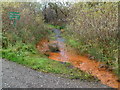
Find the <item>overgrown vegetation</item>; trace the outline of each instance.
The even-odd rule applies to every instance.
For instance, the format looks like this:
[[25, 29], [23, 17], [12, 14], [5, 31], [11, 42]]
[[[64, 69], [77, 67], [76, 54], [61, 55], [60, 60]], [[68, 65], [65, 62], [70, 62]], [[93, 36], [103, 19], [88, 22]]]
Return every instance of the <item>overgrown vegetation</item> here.
[[112, 2], [89, 2], [85, 3], [81, 2], [73, 5], [70, 11], [69, 16], [67, 19], [69, 22], [66, 27], [68, 28], [64, 31], [67, 31], [63, 34], [65, 35], [68, 43], [79, 51], [82, 55], [89, 54], [94, 57], [95, 60], [100, 61], [106, 63], [117, 75], [118, 73], [118, 40], [119, 42], [118, 35], [118, 3]]
[[[49, 72], [53, 73], [60, 74], [64, 77], [66, 77], [72, 79], [89, 79], [87, 80], [95, 79], [90, 75], [88, 74], [83, 72], [76, 68], [68, 68], [72, 65], [68, 63], [64, 64], [63, 64], [60, 62], [49, 59], [44, 55], [38, 52], [35, 47], [37, 43], [40, 40], [44, 38], [51, 38], [51, 37], [53, 34], [50, 29], [51, 29], [55, 28], [60, 29], [64, 28], [64, 26], [60, 26], [56, 25], [56, 26], [48, 24], [44, 22], [44, 17], [42, 13], [41, 4], [37, 3], [21, 3], [16, 2], [14, 3], [2, 3], [2, 11], [3, 19], [2, 17], [3, 22], [2, 33], [2, 47], [3, 47], [0, 53], [2, 53], [2, 58], [7, 59], [14, 62], [24, 65], [36, 70], [44, 72]], [[20, 12], [20, 20], [17, 20], [15, 27], [14, 25], [14, 21], [9, 19], [9, 12]]]
[[[75, 68], [70, 69], [68, 64], [62, 64], [56, 61], [51, 60], [42, 54], [38, 54], [38, 53], [35, 48], [35, 46], [39, 40], [43, 39], [44, 38], [55, 39], [53, 34], [50, 30], [54, 28], [59, 29], [64, 29], [64, 31], [63, 35], [66, 39], [66, 42], [78, 51], [78, 53], [83, 55], [88, 54], [95, 57], [94, 58], [95, 60], [106, 63], [113, 71], [114, 72], [118, 75], [118, 21], [118, 3], [112, 2], [89, 2], [83, 3], [81, 2], [72, 4], [68, 3], [51, 3], [51, 2], [44, 5], [43, 5], [39, 3], [29, 3], [31, 2], [23, 3], [17, 2], [11, 3], [8, 2], [0, 4], [2, 5], [2, 25], [2, 47], [3, 47], [2, 51], [3, 55], [2, 58], [5, 58], [27, 66], [33, 68], [33, 69], [42, 71], [47, 72], [51, 72], [61, 74], [59, 73], [64, 74], [70, 77], [71, 78], [78, 78], [87, 79], [93, 77]], [[9, 12], [20, 12], [20, 20], [17, 20], [16, 24], [17, 25], [13, 26], [14, 21], [9, 19]]]

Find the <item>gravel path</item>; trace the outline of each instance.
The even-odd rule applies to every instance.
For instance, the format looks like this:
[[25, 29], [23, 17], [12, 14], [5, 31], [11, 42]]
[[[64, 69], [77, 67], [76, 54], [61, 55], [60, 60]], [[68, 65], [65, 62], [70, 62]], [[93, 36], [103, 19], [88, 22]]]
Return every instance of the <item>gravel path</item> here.
[[76, 80], [71, 80], [66, 78], [62, 78], [57, 75], [48, 73], [38, 72], [36, 71], [21, 65], [17, 64], [17, 63], [5, 60], [2, 60], [2, 65], [3, 75], [2, 84], [3, 88], [104, 88], [108, 87], [97, 82], [91, 82]]

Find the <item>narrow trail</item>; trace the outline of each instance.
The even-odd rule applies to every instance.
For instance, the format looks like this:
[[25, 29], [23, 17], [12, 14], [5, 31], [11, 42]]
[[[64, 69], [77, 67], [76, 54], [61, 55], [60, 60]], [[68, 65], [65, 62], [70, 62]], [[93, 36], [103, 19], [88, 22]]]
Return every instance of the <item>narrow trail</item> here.
[[75, 50], [70, 48], [69, 50], [67, 49], [63, 39], [60, 34], [61, 34], [60, 30], [56, 29], [53, 29], [54, 34], [55, 32], [56, 41], [49, 41], [49, 43], [47, 39], [45, 39], [40, 41], [37, 45], [38, 50], [40, 50], [40, 51], [45, 53], [46, 50], [49, 50], [48, 45], [50, 43], [57, 43], [59, 47], [60, 51], [59, 53], [51, 52], [49, 54], [49, 58], [55, 60], [65, 62], [69, 62], [75, 66], [76, 67], [88, 73], [89, 73], [94, 76], [98, 78], [101, 82], [102, 83], [109, 86], [114, 88], [118, 88], [118, 87], [120, 84], [117, 80], [118, 80], [118, 77], [114, 75], [111, 71], [108, 71], [104, 68], [98, 68], [100, 64], [103, 64], [100, 62], [96, 62], [98, 61], [88, 59], [88, 57], [78, 55]]

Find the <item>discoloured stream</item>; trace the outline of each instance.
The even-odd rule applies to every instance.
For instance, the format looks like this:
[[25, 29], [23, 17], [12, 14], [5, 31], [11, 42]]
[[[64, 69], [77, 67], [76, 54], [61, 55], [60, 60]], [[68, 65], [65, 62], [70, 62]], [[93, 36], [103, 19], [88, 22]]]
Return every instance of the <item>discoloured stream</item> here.
[[78, 55], [75, 50], [70, 48], [68, 51], [65, 44], [64, 45], [64, 40], [60, 35], [61, 31], [60, 33], [60, 30], [54, 29], [53, 31], [56, 35], [55, 34], [56, 40], [57, 41], [49, 41], [46, 39], [40, 41], [37, 45], [38, 50], [44, 53], [46, 53], [47, 49], [48, 50], [49, 50], [48, 45], [50, 43], [58, 43], [58, 44], [60, 51], [59, 53], [52, 52], [47, 52], [48, 53], [49, 53], [49, 58], [55, 60], [65, 62], [69, 62], [75, 66], [76, 67], [82, 70], [91, 74], [99, 79], [104, 84], [114, 88], [118, 88], [118, 83], [120, 86], [120, 83], [116, 80], [118, 80], [118, 77], [114, 75], [111, 71], [108, 71], [104, 68], [97, 68], [100, 66], [98, 65], [102, 63], [101, 62], [97, 62], [93, 60], [91, 60], [87, 57]]

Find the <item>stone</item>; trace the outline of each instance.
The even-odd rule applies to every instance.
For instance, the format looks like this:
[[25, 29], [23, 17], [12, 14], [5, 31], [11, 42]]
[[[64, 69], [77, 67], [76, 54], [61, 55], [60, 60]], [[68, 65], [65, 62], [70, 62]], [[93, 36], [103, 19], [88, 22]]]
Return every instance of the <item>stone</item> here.
[[59, 48], [57, 43], [51, 43], [53, 44], [49, 44], [48, 46], [51, 52], [60, 52]]
[[107, 65], [102, 63], [103, 64], [99, 64], [98, 69], [103, 70], [109, 69], [108, 68], [108, 66]]

